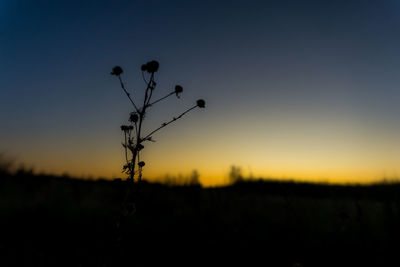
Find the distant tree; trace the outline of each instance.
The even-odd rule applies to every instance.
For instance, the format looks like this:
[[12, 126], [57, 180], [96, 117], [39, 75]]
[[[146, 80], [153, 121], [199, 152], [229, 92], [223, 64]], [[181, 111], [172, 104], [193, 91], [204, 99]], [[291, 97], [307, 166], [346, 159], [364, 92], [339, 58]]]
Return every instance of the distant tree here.
[[[145, 86], [143, 102], [141, 106], [136, 104], [132, 95], [127, 89], [122, 79], [123, 69], [119, 66], [115, 66], [112, 70], [111, 74], [117, 77], [123, 91], [129, 100], [133, 107], [133, 111], [129, 115], [128, 123], [121, 126], [121, 129], [124, 134], [124, 139], [122, 144], [124, 148], [125, 156], [125, 163], [123, 166], [123, 172], [128, 175], [128, 180], [133, 184], [136, 182], [140, 182], [142, 178], [142, 170], [146, 163], [140, 159], [140, 154], [146, 146], [143, 145], [147, 142], [154, 142], [153, 135], [160, 130], [165, 127], [181, 118], [186, 114], [196, 108], [205, 108], [205, 102], [203, 99], [199, 99], [194, 105], [179, 115], [174, 117], [169, 121], [163, 123], [157, 128], [147, 133], [143, 133], [143, 123], [146, 117], [146, 113], [148, 109], [153, 107], [158, 103], [166, 99], [171, 96], [175, 96], [179, 98], [183, 91], [183, 87], [180, 85], [176, 85], [172, 91], [165, 95], [155, 100], [153, 98], [157, 84], [155, 80], [155, 74], [159, 68], [159, 63], [154, 60], [141, 65], [142, 76], [146, 86]], [[135, 93], [135, 97], [139, 94]]]
[[239, 182], [243, 180], [243, 177], [241, 168], [237, 166], [233, 165], [232, 164], [229, 174], [229, 180], [230, 184], [234, 184]]
[[197, 172], [197, 170], [193, 170], [189, 178], [189, 186], [200, 186], [199, 176], [200, 177], [198, 170]]
[[34, 175], [34, 171], [33, 167], [29, 167], [31, 168], [25, 166], [24, 164], [20, 164], [20, 166], [16, 169], [15, 174], [17, 176], [32, 176]]

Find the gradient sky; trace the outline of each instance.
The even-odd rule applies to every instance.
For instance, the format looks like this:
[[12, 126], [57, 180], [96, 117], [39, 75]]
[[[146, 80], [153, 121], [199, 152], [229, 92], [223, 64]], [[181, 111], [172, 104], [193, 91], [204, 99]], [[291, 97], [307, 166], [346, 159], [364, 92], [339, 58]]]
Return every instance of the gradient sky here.
[[114, 76], [108, 75], [114, 65], [122, 65], [127, 86], [133, 93], [142, 92], [144, 86], [139, 65], [153, 59], [160, 61], [157, 95], [161, 96], [172, 90], [175, 84], [182, 84], [184, 92], [180, 100], [171, 98], [149, 112], [146, 128], [150, 130], [183, 111], [199, 98], [207, 100], [207, 108], [195, 111], [154, 136], [157, 142], [146, 146], [143, 157], [146, 162], [145, 176], [155, 179], [167, 173], [171, 175], [186, 174], [197, 168], [203, 185], [213, 185], [225, 183], [230, 165], [241, 166], [246, 175], [315, 181], [346, 182], [367, 182], [388, 177], [399, 177], [400, 115], [400, 1], [197, 1], [34, 1], [2, 0], [0, 6], [0, 151], [40, 171], [88, 176], [120, 177], [124, 157], [119, 126], [127, 121], [131, 107]]

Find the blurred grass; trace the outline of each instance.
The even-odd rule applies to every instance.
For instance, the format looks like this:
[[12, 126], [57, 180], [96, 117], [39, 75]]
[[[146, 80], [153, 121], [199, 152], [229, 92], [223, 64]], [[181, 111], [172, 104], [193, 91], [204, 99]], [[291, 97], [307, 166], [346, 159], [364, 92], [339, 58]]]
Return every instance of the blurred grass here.
[[386, 184], [370, 186], [335, 186], [288, 182], [242, 181], [228, 187], [202, 189], [198, 186], [164, 186], [160, 184], [143, 183], [136, 202], [137, 212], [122, 222], [122, 226], [117, 229], [125, 185], [123, 181], [90, 181], [25, 173], [12, 175], [3, 173], [0, 178], [0, 266], [152, 266], [161, 264], [188, 265], [221, 265], [238, 264], [258, 266], [261, 261], [266, 266], [291, 266], [295, 263], [300, 263], [304, 266], [395, 266], [397, 261], [397, 245], [399, 238], [399, 200], [400, 184]]

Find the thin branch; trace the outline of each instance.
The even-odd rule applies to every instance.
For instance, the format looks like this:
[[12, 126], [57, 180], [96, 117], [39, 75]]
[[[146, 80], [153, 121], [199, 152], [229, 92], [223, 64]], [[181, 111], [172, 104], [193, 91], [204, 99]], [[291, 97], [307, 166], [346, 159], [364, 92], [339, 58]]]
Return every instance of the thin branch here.
[[130, 96], [130, 94], [126, 89], [123, 82], [122, 81], [121, 77], [120, 76], [119, 74], [118, 77], [122, 88], [125, 93], [136, 110], [138, 113], [139, 111], [139, 110], [135, 104]]
[[161, 98], [155, 101], [148, 105], [151, 106], [169, 97], [170, 96], [175, 94], [175, 91], [172, 92]]
[[177, 117], [175, 117], [171, 120], [168, 122], [162, 124], [161, 126], [154, 130], [143, 138], [142, 137], [140, 141], [145, 140], [151, 136], [156, 132], [160, 130], [170, 124], [174, 122], [184, 116], [184, 115], [199, 106], [195, 105], [187, 110]]
[[147, 106], [148, 108], [153, 92], [154, 91], [156, 86], [156, 82], [154, 80], [154, 76], [152, 76], [152, 79], [149, 84], [150, 86], [150, 95], [147, 100], [145, 104], [147, 109]]
[[154, 81], [153, 84], [151, 88], [150, 89], [150, 94], [145, 105], [146, 105], [147, 108], [149, 105], [149, 103], [151, 99], [153, 92], [155, 88]]
[[138, 137], [138, 131], [137, 122], [134, 122], [134, 126], [136, 134], [136, 137]]
[[127, 140], [126, 133], [124, 130], [125, 142], [125, 146], [124, 144], [125, 152], [125, 158], [128, 165], [127, 147], [126, 148], [127, 144]]
[[[152, 73], [150, 77], [150, 79], [148, 83], [147, 82], [147, 87], [145, 91], [145, 95], [142, 109], [142, 116], [144, 116], [146, 107], [146, 104], [148, 100], [148, 92], [149, 88], [151, 90], [150, 88], [152, 83], [154, 79], [154, 73]], [[140, 126], [139, 129], [141, 128]]]
[[144, 72], [143, 70], [142, 72], [142, 77], [145, 83], [147, 84], [148, 82], [145, 77]]

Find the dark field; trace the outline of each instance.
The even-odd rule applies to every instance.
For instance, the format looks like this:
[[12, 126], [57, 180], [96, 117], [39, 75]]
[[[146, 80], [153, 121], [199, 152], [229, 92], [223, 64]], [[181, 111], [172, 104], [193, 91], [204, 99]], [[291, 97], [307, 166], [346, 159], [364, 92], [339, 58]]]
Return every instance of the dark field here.
[[58, 177], [33, 176], [25, 174], [11, 176], [3, 174], [0, 179], [0, 266], [158, 266], [162, 265], [181, 266], [227, 266], [231, 265], [260, 266], [399, 266], [400, 186], [395, 184], [389, 185], [349, 187], [271, 182], [243, 182], [230, 187], [207, 189], [196, 187], [169, 187], [158, 184], [143, 183], [136, 201], [136, 213], [119, 221], [125, 183], [120, 181], [85, 181]]

